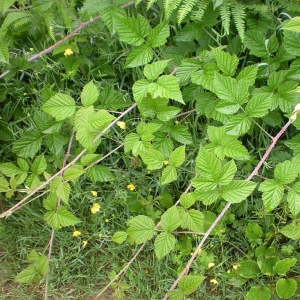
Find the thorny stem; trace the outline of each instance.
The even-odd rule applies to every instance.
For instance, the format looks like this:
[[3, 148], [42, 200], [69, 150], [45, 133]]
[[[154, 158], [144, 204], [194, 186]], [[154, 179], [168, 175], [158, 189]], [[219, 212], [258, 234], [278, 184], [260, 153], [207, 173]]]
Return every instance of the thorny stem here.
[[[231, 204], [232, 203], [228, 202], [216, 219], [209, 228], [203, 237], [201, 241], [192, 255], [190, 259], [183, 270], [175, 281], [171, 287], [169, 291], [171, 291], [175, 289], [178, 283], [182, 277], [188, 274], [191, 266], [196, 257], [207, 239], [212, 231], [222, 218], [228, 210], [230, 208]], [[248, 177], [246, 180], [249, 181], [255, 176], [262, 165], [265, 161], [275, 145], [278, 140], [290, 125], [291, 121], [289, 120], [282, 128], [278, 133], [273, 139], [272, 142], [259, 162], [252, 172]], [[168, 299], [168, 294], [166, 294], [163, 299], [164, 300]]]

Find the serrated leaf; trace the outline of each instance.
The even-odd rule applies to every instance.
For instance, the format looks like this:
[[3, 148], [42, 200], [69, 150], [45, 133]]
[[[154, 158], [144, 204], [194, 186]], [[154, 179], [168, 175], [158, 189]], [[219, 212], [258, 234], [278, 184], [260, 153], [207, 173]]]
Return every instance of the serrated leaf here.
[[177, 168], [178, 167], [185, 161], [185, 145], [183, 145], [177, 148], [170, 154], [169, 161], [170, 164]]
[[180, 216], [182, 221], [182, 228], [191, 230], [192, 231], [199, 233], [204, 232], [204, 216], [200, 211], [193, 209], [191, 209], [186, 211]]
[[103, 166], [99, 165], [97, 165], [90, 167], [86, 172], [87, 175], [94, 183], [99, 182], [103, 182], [114, 181], [115, 179], [114, 175], [111, 172], [108, 167]]
[[199, 286], [204, 280], [206, 277], [204, 276], [190, 275], [186, 275], [182, 277], [179, 282], [178, 285], [181, 290], [185, 295], [189, 295], [193, 293]]
[[8, 192], [9, 190], [9, 185], [8, 181], [1, 176], [0, 177], [0, 192]]
[[188, 208], [192, 206], [196, 201], [196, 197], [194, 193], [185, 193], [187, 194], [182, 194], [180, 197], [180, 204], [182, 207], [187, 209]]
[[288, 184], [294, 181], [296, 177], [297, 177], [299, 173], [299, 169], [295, 163], [291, 161], [284, 161], [284, 162], [277, 164], [275, 169], [274, 172], [274, 176], [277, 182], [283, 184]]
[[147, 89], [150, 93], [155, 99], [157, 97], [175, 99], [174, 100], [183, 104], [185, 104], [182, 98], [182, 96], [177, 78], [171, 75], [163, 75], [158, 78], [158, 79], [156, 83], [152, 83], [151, 88]]
[[282, 184], [278, 182], [274, 179], [269, 179], [264, 181], [264, 182], [260, 184], [259, 191], [263, 192], [262, 197], [263, 202], [267, 213], [268, 212], [269, 212], [278, 206], [283, 197], [284, 192], [284, 188]]
[[256, 186], [256, 183], [248, 181], [238, 180], [234, 180], [231, 182], [226, 186], [222, 187], [221, 191], [221, 195], [224, 199], [225, 200], [231, 203], [239, 203], [246, 199], [252, 192]]
[[45, 158], [43, 154], [37, 157], [36, 157], [32, 165], [31, 166], [31, 171], [36, 174], [40, 174], [45, 171], [47, 167], [47, 163]]
[[152, 170], [160, 169], [163, 165], [164, 159], [163, 155], [158, 151], [154, 149], [146, 149], [146, 150], [140, 153], [140, 155], [143, 161], [147, 166], [147, 169]]
[[287, 197], [288, 206], [292, 214], [295, 216], [300, 213], [300, 183], [298, 182], [294, 184], [289, 190]]
[[69, 180], [75, 182], [83, 173], [83, 167], [80, 165], [74, 165], [68, 168], [68, 169], [64, 171], [63, 176], [64, 180]]
[[283, 235], [293, 240], [296, 240], [300, 238], [300, 221], [299, 219], [295, 219], [297, 220], [294, 220], [288, 225], [282, 228], [280, 231]]
[[164, 231], [171, 232], [173, 231], [181, 225], [181, 220], [180, 220], [178, 211], [176, 207], [174, 206], [170, 208], [161, 216], [161, 226]]
[[58, 155], [66, 144], [68, 143], [68, 138], [65, 136], [63, 136], [58, 133], [54, 133], [52, 134], [48, 134], [45, 138], [46, 145], [53, 154]]
[[126, 60], [125, 68], [132, 68], [145, 65], [151, 61], [153, 57], [153, 53], [152, 48], [144, 44], [137, 47], [133, 48], [132, 52], [129, 54]]
[[137, 132], [141, 138], [142, 140], [149, 141], [153, 139], [154, 137], [154, 133], [158, 131], [161, 126], [161, 124], [151, 123], [147, 123], [141, 122], [137, 127]]
[[154, 62], [151, 64], [146, 65], [143, 72], [146, 78], [150, 81], [152, 81], [158, 78], [158, 77], [164, 70], [168, 64], [169, 61], [167, 60], [163, 60], [155, 62]]
[[150, 83], [147, 79], [142, 79], [135, 81], [132, 88], [133, 92], [133, 95], [136, 102], [139, 105], [145, 96], [147, 95]]
[[230, 135], [239, 136], [246, 133], [250, 128], [251, 126], [251, 121], [244, 112], [243, 114], [239, 114], [232, 116], [226, 124], [225, 126], [225, 130], [226, 134]]
[[126, 153], [133, 149], [137, 142], [138, 143], [140, 139], [140, 136], [138, 134], [134, 133], [129, 133], [131, 134], [126, 135], [124, 145], [124, 149], [125, 153]]
[[122, 231], [119, 231], [115, 232], [111, 239], [114, 242], [118, 244], [122, 244], [127, 238], [128, 234], [126, 232]]
[[231, 55], [228, 53], [223, 51], [219, 48], [215, 48], [214, 51], [215, 56], [217, 65], [222, 72], [226, 75], [232, 76], [233, 75], [234, 75], [239, 61], [238, 57], [235, 55]]
[[161, 184], [164, 185], [169, 183], [177, 179], [178, 176], [176, 168], [173, 166], [168, 166], [163, 170], [161, 178]]
[[129, 222], [129, 227], [127, 230], [127, 234], [134, 240], [136, 244], [140, 244], [145, 242], [149, 240], [154, 236], [155, 232], [154, 227], [155, 229], [155, 224], [151, 218], [145, 216], [141, 216], [143, 215], [132, 218]]
[[14, 136], [12, 132], [9, 127], [8, 123], [1, 120], [0, 121], [0, 140], [3, 141], [9, 141], [14, 139]]
[[10, 177], [17, 175], [24, 172], [23, 171], [23, 170], [16, 166], [12, 163], [2, 163], [4, 164], [0, 164], [0, 170], [5, 176]]
[[283, 45], [286, 51], [290, 54], [297, 56], [299, 55], [299, 51], [298, 51], [300, 44], [300, 33], [291, 31], [286, 31], [284, 32]]
[[245, 34], [245, 36], [244, 43], [247, 48], [250, 49], [250, 54], [254, 55], [258, 57], [264, 57], [268, 55], [268, 52], [265, 43], [265, 36], [263, 31], [255, 30], [248, 30]]
[[36, 282], [37, 282], [41, 279], [40, 274], [38, 274], [36, 269], [34, 265], [31, 265], [19, 273], [17, 275], [14, 279], [14, 281], [21, 283], [30, 284]]
[[271, 293], [270, 289], [264, 286], [253, 286], [248, 292], [246, 295], [245, 300], [267, 300], [271, 299]]
[[235, 162], [232, 160], [231, 160], [223, 166], [222, 167], [220, 171], [219, 175], [217, 179], [217, 184], [220, 185], [227, 185], [233, 180], [234, 176], [237, 171], [237, 168]]
[[2, 0], [0, 3], [0, 11], [2, 14], [3, 16], [4, 14], [15, 1], [13, 0]]
[[256, 65], [252, 65], [242, 68], [242, 69], [239, 73], [236, 78], [237, 81], [243, 80], [246, 84], [248, 86], [254, 85], [256, 78], [258, 70], [258, 64], [254, 64]]
[[81, 165], [84, 166], [88, 165], [94, 162], [95, 162], [103, 156], [100, 154], [87, 154], [83, 156], [82, 157], [80, 161]]
[[217, 73], [214, 76], [214, 86], [213, 90], [217, 95], [219, 98], [225, 101], [230, 102], [237, 104], [244, 104], [248, 99], [248, 88], [247, 84], [243, 81], [237, 81], [236, 79], [222, 75], [221, 75]]
[[53, 117], [58, 121], [63, 120], [67, 118], [72, 116], [75, 112], [75, 102], [73, 98], [68, 95], [60, 93], [58, 93], [43, 104], [42, 109]]
[[[62, 121], [57, 121], [48, 114], [42, 111], [36, 111], [34, 114], [34, 120], [39, 129], [44, 133], [50, 134], [53, 133], [58, 133], [58, 132], [61, 128], [64, 122]], [[50, 95], [49, 100], [51, 97]]]
[[43, 205], [46, 210], [55, 211], [57, 206], [58, 198], [56, 194], [52, 192], [50, 192], [48, 196], [43, 201]]
[[95, 85], [91, 80], [89, 83], [84, 86], [81, 95], [81, 101], [84, 106], [87, 107], [93, 104], [97, 101], [99, 94], [99, 93], [96, 86]]
[[27, 186], [32, 189], [38, 187], [40, 184], [40, 180], [38, 174], [34, 173], [32, 174], [30, 174], [26, 179], [26, 186]]
[[272, 103], [272, 99], [269, 94], [265, 93], [261, 94], [260, 94], [253, 96], [247, 104], [245, 108], [245, 113], [246, 111], [247, 116], [251, 117], [258, 118], [265, 116], [268, 112], [268, 111], [271, 107]]
[[151, 47], [158, 47], [163, 45], [166, 43], [166, 39], [168, 38], [170, 34], [169, 30], [169, 26], [170, 25], [161, 23], [162, 24], [159, 24], [151, 30], [147, 38], [147, 44]]
[[187, 127], [183, 125], [176, 125], [171, 128], [170, 133], [174, 139], [178, 142], [182, 144], [188, 145], [193, 143], [193, 139]]
[[22, 133], [20, 138], [13, 143], [12, 152], [16, 153], [18, 156], [23, 157], [28, 157], [33, 158], [39, 150], [40, 150], [42, 141], [42, 137], [40, 133], [35, 131], [30, 131], [28, 132], [24, 132]]
[[144, 43], [144, 38], [148, 35], [150, 27], [146, 18], [140, 15], [137, 15], [137, 18], [133, 18], [125, 17], [127, 18], [116, 16], [115, 15], [114, 22], [114, 26], [117, 31], [118, 34], [121, 41], [125, 42], [134, 46], [138, 46]]
[[294, 17], [287, 22], [283, 27], [280, 28], [283, 30], [288, 30], [298, 32], [300, 33], [300, 17], [298, 16], [296, 17]]
[[168, 232], [161, 232], [156, 238], [154, 244], [154, 251], [158, 260], [160, 260], [169, 253], [173, 250], [174, 250], [176, 241], [175, 237], [170, 233]]
[[181, 65], [179, 66], [177, 71], [176, 73], [176, 77], [179, 78], [180, 82], [184, 82], [191, 78], [192, 74], [199, 70], [202, 66], [202, 61], [201, 63], [198, 59], [192, 58], [186, 58], [181, 61]]
[[56, 210], [58, 211], [49, 211], [44, 215], [44, 219], [50, 227], [56, 230], [60, 229], [60, 228], [74, 225], [80, 223], [81, 221], [77, 218], [70, 212], [68, 211], [66, 207], [62, 206], [61, 206]]
[[120, 109], [122, 109], [131, 105], [131, 101], [130, 98], [124, 95], [119, 91], [113, 90], [115, 89], [111, 86], [106, 86], [108, 87], [104, 87], [99, 96], [99, 101], [100, 103], [99, 108], [104, 108], [110, 110], [116, 111]]
[[10, 63], [9, 62], [9, 52], [8, 47], [5, 43], [1, 43], [0, 46], [0, 62], [6, 64]]
[[168, 294], [169, 300], [183, 300], [184, 298], [184, 294], [180, 291], [182, 290], [176, 289], [175, 290], [169, 291]]

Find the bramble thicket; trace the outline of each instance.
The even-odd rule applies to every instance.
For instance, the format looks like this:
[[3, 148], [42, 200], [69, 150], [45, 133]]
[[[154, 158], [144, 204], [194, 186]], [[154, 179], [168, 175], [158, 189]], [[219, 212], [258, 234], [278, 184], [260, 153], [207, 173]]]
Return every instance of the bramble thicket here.
[[147, 0], [126, 1], [122, 0], [0, 0], [0, 154], [0, 209], [1, 299], [243, 299], [247, 300], [298, 299], [300, 289], [299, 246], [300, 230], [300, 117], [300, 5], [298, 0]]

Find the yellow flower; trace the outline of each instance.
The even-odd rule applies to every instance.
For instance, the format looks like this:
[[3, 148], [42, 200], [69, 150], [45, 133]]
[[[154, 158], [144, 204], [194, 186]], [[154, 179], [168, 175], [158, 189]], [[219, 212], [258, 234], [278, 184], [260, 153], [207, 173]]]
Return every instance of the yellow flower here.
[[91, 194], [95, 197], [97, 197], [97, 192], [95, 191], [91, 191]]
[[34, 49], [35, 48], [30, 48], [28, 49], [32, 52]]
[[212, 262], [208, 264], [208, 268], [211, 268], [215, 266], [215, 263]]
[[210, 282], [212, 284], [218, 284], [217, 280], [215, 279], [211, 279]]
[[236, 270], [238, 270], [236, 269], [240, 266], [238, 265], [233, 265], [233, 269]]
[[169, 163], [169, 161], [165, 160], [163, 161], [164, 165], [168, 165]]
[[228, 269], [226, 273], [230, 274], [231, 273], [230, 268], [229, 271]]
[[121, 129], [125, 130], [126, 129], [126, 125], [125, 122], [121, 121], [119, 121], [116, 123], [118, 127], [119, 126]]
[[67, 48], [66, 50], [65, 48], [64, 55], [65, 56], [69, 56], [73, 54], [73, 50], [69, 48]]
[[200, 255], [202, 253], [202, 249], [200, 249], [197, 254]]
[[74, 237], [80, 236], [81, 234], [81, 232], [79, 231], [74, 231], [72, 235]]
[[109, 219], [105, 219], [105, 222], [108, 223], [109, 221]]
[[83, 248], [87, 245], [88, 241], [84, 240], [82, 243], [82, 246]]
[[133, 191], [137, 188], [134, 186], [135, 185], [131, 183], [127, 185], [127, 189], [131, 190], [129, 191]]
[[91, 210], [91, 213], [94, 214], [95, 214], [100, 210], [101, 206], [97, 203], [93, 203], [93, 205], [90, 210]]

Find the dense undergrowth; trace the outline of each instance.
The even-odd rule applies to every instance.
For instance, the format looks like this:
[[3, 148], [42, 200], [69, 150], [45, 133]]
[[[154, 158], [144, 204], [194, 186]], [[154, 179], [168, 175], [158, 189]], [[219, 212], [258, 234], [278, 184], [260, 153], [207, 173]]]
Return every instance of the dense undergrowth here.
[[300, 5], [298, 1], [178, 0], [149, 1], [95, 0], [43, 0], [21, 1], [1, 0], [0, 5], [0, 141], [0, 209], [1, 299], [182, 299], [295, 299], [299, 298], [300, 172], [299, 99], [300, 57]]

